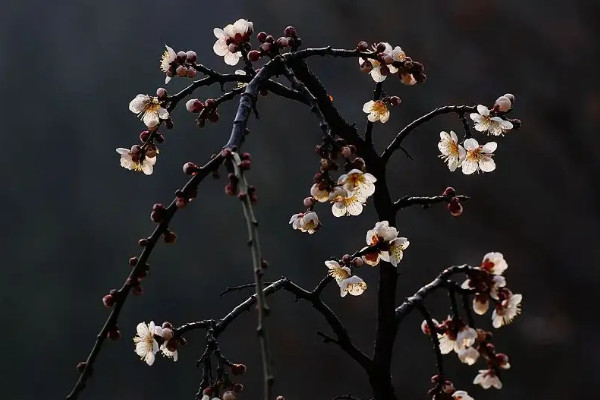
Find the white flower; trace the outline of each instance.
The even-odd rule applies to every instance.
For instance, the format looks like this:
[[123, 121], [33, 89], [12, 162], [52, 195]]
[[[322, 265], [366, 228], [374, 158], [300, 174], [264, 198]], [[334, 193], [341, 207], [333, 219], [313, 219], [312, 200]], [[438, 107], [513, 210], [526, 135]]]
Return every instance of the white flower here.
[[475, 348], [471, 347], [467, 347], [460, 350], [459, 349], [458, 356], [460, 360], [460, 361], [469, 365], [473, 365], [477, 360], [479, 356], [479, 353]]
[[492, 314], [492, 319], [494, 328], [499, 328], [512, 322], [515, 317], [521, 313], [521, 309], [520, 307], [522, 300], [522, 294], [512, 294], [509, 290], [505, 289], [502, 292], [503, 297], [505, 297], [502, 301], [497, 304]]
[[456, 338], [451, 337], [448, 333], [447, 331], [446, 333], [437, 335], [441, 354], [447, 354], [454, 350], [456, 346]]
[[489, 142], [482, 146], [479, 146], [478, 142], [472, 138], [464, 140], [464, 147], [467, 151], [466, 156], [461, 165], [463, 174], [471, 174], [478, 171], [489, 172], [493, 171], [497, 168], [493, 159], [493, 152], [497, 149], [497, 144], [494, 142]]
[[313, 211], [308, 211], [310, 212], [294, 214], [288, 223], [292, 224], [293, 229], [299, 230], [302, 232], [307, 232], [312, 235], [313, 233], [320, 228], [320, 222], [317, 214]]
[[[384, 252], [381, 257], [385, 261], [389, 261], [392, 265], [397, 266], [400, 261], [402, 260], [403, 256], [403, 251], [409, 246], [410, 242], [404, 237], [399, 237], [393, 240], [388, 244], [390, 244], [388, 252]], [[385, 254], [389, 255], [387, 260]]]
[[223, 56], [225, 63], [232, 66], [237, 64], [242, 55], [240, 51], [230, 51], [230, 44], [238, 45], [249, 40], [249, 37], [253, 31], [253, 23], [244, 19], [239, 19], [233, 24], [228, 24], [224, 29], [214, 28], [213, 32], [217, 40], [213, 47], [214, 52], [219, 56]]
[[178, 359], [178, 353], [177, 349], [176, 349], [172, 351], [167, 347], [167, 341], [160, 346], [160, 350], [163, 355], [169, 358], [172, 358], [175, 363]]
[[367, 288], [367, 284], [358, 276], [355, 275], [343, 280], [339, 285], [340, 287], [340, 293], [341, 297], [345, 297], [348, 293], [354, 296], [358, 296], [362, 294]]
[[142, 94], [138, 94], [129, 104], [129, 110], [138, 115], [149, 128], [155, 127], [159, 124], [161, 119], [168, 119], [169, 115], [168, 111], [160, 105], [160, 103], [157, 98]]
[[366, 242], [369, 247], [375, 246], [385, 241], [389, 245], [386, 250], [381, 250], [377, 252], [373, 252], [363, 255], [363, 260], [368, 264], [374, 266], [378, 264], [380, 259], [384, 261], [392, 263], [396, 267], [403, 257], [403, 251], [409, 246], [410, 242], [404, 237], [398, 237], [398, 230], [394, 227], [390, 227], [388, 221], [381, 221], [376, 223], [375, 227], [367, 232], [366, 237]]
[[155, 355], [159, 349], [158, 342], [154, 339], [155, 327], [153, 320], [147, 325], [143, 322], [138, 324], [136, 328], [137, 334], [133, 339], [136, 346], [135, 350], [136, 354], [150, 366], [154, 363]]
[[329, 201], [330, 193], [330, 192], [325, 189], [321, 189], [319, 188], [319, 184], [315, 183], [310, 189], [310, 193], [317, 201], [321, 202], [325, 202]]
[[458, 390], [459, 391], [455, 391], [452, 395], [452, 398], [455, 400], [474, 400], [466, 391]]
[[147, 175], [151, 175], [153, 172], [153, 166], [155, 165], [157, 157], [143, 157], [142, 161], [140, 154], [133, 154], [129, 149], [123, 148], [117, 148], [116, 152], [121, 155], [120, 161], [120, 165], [124, 168], [138, 172], [142, 172]]
[[371, 173], [364, 173], [358, 169], [353, 169], [346, 174], [341, 175], [338, 179], [338, 185], [342, 185], [349, 193], [357, 193], [366, 200], [370, 196], [375, 192], [375, 183], [377, 180]]
[[482, 105], [478, 105], [477, 108], [478, 113], [471, 113], [470, 117], [475, 123], [475, 130], [482, 132], [488, 132], [493, 135], [498, 136], [502, 135], [513, 128], [513, 124], [509, 121], [504, 120], [499, 117], [490, 117], [490, 110], [486, 107]]
[[[421, 329], [424, 334], [429, 335], [431, 334], [431, 330], [427, 320], [423, 320], [423, 321], [421, 324]], [[432, 321], [434, 325], [434, 330], [438, 325], [439, 327], [439, 323], [436, 319], [432, 319]]]
[[387, 107], [387, 106], [383, 101], [379, 100], [375, 101], [371, 100], [364, 104], [363, 108], [363, 112], [367, 113], [368, 115], [367, 117], [370, 122], [374, 122], [379, 121], [382, 123], [388, 122], [390, 116], [390, 112]]
[[479, 315], [483, 315], [486, 313], [489, 308], [489, 303], [488, 296], [485, 294], [476, 294], [473, 300], [473, 309], [475, 313]]
[[498, 294], [500, 289], [506, 286], [506, 280], [503, 276], [497, 275], [493, 275], [492, 278], [492, 284], [490, 288], [490, 295], [493, 299], [498, 300]]
[[330, 201], [333, 203], [332, 210], [333, 215], [337, 217], [346, 216], [355, 216], [362, 213], [363, 207], [364, 199], [355, 193], [353, 194], [348, 193], [343, 187], [336, 187], [330, 195]]
[[457, 333], [456, 342], [457, 347], [456, 352], [462, 349], [473, 345], [478, 335], [476, 330], [466, 325]]
[[[375, 82], [383, 82], [388, 76], [381, 73], [381, 63], [377, 60], [371, 58], [367, 61], [371, 63], [372, 67], [370, 74], [372, 78]], [[390, 54], [393, 58], [393, 53], [395, 49], [393, 50], [391, 44], [385, 42], [380, 43], [385, 46], [385, 50], [380, 54]], [[397, 68], [391, 65], [387, 65], [391, 75], [392, 74], [397, 72]], [[360, 58], [358, 60], [361, 67], [367, 60]], [[400, 56], [401, 48], [395, 48], [400, 50], [395, 52], [399, 58]], [[372, 46], [375, 48], [378, 46]]]
[[438, 144], [438, 148], [441, 153], [440, 157], [443, 161], [447, 163], [450, 171], [455, 171], [457, 168], [463, 161], [466, 155], [465, 149], [458, 143], [458, 139], [456, 134], [452, 131], [449, 133], [442, 131], [440, 134], [440, 141]]
[[[174, 50], [170, 47], [166, 45], [165, 46], [166, 49], [161, 57], [160, 66], [161, 71], [167, 73], [170, 69], [171, 68], [171, 64], [175, 61], [177, 56]], [[171, 77], [167, 75], [165, 78], [165, 84], [167, 84], [171, 79]]]
[[325, 264], [329, 270], [328, 274], [334, 278], [340, 287], [343, 281], [351, 276], [351, 272], [350, 268], [345, 266], [343, 268], [337, 261], [331, 260], [327, 260], [329, 261], [325, 261]]
[[477, 384], [481, 385], [483, 389], [488, 389], [493, 386], [497, 389], [502, 389], [502, 384], [500, 380], [493, 369], [488, 369], [486, 370], [479, 370], [479, 374], [474, 378], [473, 384]]
[[498, 275], [502, 275], [502, 274], [508, 267], [507, 263], [504, 258], [502, 253], [496, 252], [488, 252], [483, 258], [482, 265], [481, 263], [480, 269], [484, 270], [492, 274]]

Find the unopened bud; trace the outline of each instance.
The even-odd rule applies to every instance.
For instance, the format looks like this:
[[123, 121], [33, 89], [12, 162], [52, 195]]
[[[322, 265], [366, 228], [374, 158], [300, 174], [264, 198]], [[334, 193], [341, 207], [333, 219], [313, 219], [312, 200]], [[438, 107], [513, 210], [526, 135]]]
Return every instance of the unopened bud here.
[[141, 142], [146, 142], [150, 136], [150, 132], [146, 130], [144, 131], [142, 131], [139, 136]]
[[191, 50], [188, 50], [186, 53], [186, 58], [189, 63], [195, 63], [197, 59], [197, 53]]
[[452, 187], [447, 187], [442, 194], [443, 196], [448, 197], [454, 197], [456, 194], [455, 189]]
[[248, 53], [248, 57], [249, 61], [254, 62], [258, 61], [260, 59], [261, 55], [261, 53], [257, 50], [252, 50]]
[[304, 206], [308, 208], [309, 208], [313, 207], [315, 203], [315, 199], [312, 197], [306, 197], [303, 201]]
[[246, 365], [244, 364], [233, 364], [231, 367], [231, 373], [234, 375], [241, 375], [245, 373], [246, 371]]
[[163, 100], [166, 98], [168, 94], [166, 89], [161, 87], [157, 89], [156, 93], [158, 100]]
[[515, 101], [515, 96], [512, 94], [509, 93], [502, 95], [507, 98], [512, 102], [510, 103], [514, 103]]
[[463, 211], [463, 208], [458, 198], [457, 197], [453, 197], [448, 204], [447, 208], [450, 212], [452, 216], [457, 217], [461, 215]]
[[171, 244], [176, 242], [177, 236], [176, 234], [170, 231], [166, 231], [163, 235], [163, 240], [164, 238], [165, 243]]
[[115, 298], [110, 294], [106, 294], [102, 299], [102, 301], [104, 305], [106, 308], [110, 308], [114, 306], [115, 302]]
[[222, 396], [222, 400], [235, 400], [236, 398], [235, 394], [231, 391], [225, 391]]
[[191, 99], [186, 102], [186, 108], [188, 112], [194, 113], [198, 113], [204, 109], [205, 105], [198, 99]]
[[234, 53], [235, 53], [239, 50], [237, 45], [234, 43], [230, 43], [232, 44], [229, 44], [228, 48], [229, 52]]
[[495, 102], [494, 105], [494, 109], [497, 109], [496, 110], [504, 113], [510, 110], [512, 106], [512, 102], [511, 101], [508, 97], [504, 96], [500, 96]]
[[183, 165], [183, 170], [184, 174], [189, 175], [191, 175], [198, 172], [199, 171], [199, 167], [194, 163], [192, 162], [188, 162]]
[[193, 79], [197, 74], [197, 72], [195, 68], [191, 67], [190, 66], [187, 70], [187, 77], [191, 79]]
[[243, 384], [237, 383], [235, 383], [232, 388], [234, 392], [239, 393], [241, 393], [242, 392], [244, 388]]
[[364, 260], [360, 257], [354, 257], [351, 262], [354, 266], [359, 267], [365, 266], [364, 265]]
[[277, 39], [276, 44], [279, 48], [284, 48], [288, 46], [289, 44], [288, 39], [285, 37], [281, 37]]
[[367, 50], [368, 50], [369, 47], [367, 42], [363, 41], [361, 41], [357, 44], [356, 49], [358, 51], [363, 52]]
[[267, 36], [267, 33], [262, 31], [257, 34], [257, 40], [261, 43], [262, 43], [266, 40]]
[[141, 285], [138, 284], [138, 285], [132, 287], [133, 294], [137, 296], [143, 295], [144, 291]]
[[109, 339], [114, 340], [118, 340], [121, 336], [119, 329], [115, 327], [115, 328], [112, 329], [108, 331], [107, 336]]
[[272, 48], [272, 44], [270, 42], [266, 42], [266, 41], [261, 44], [260, 49], [262, 52], [267, 53], [271, 52]]
[[392, 106], [396, 106], [400, 105], [401, 101], [400, 97], [396, 96], [390, 96], [389, 98], [389, 102]]
[[287, 37], [295, 37], [297, 33], [296, 34], [296, 29], [292, 26], [287, 26], [284, 31], [284, 35]]
[[176, 68], [176, 74], [180, 77], [185, 77], [187, 74], [187, 67], [181, 65]]
[[129, 264], [130, 266], [134, 266], [137, 265], [138, 261], [138, 257], [131, 257], [129, 260]]
[[267, 260], [263, 258], [262, 260], [261, 258], [261, 268], [264, 269], [268, 269], [269, 265], [268, 261]]

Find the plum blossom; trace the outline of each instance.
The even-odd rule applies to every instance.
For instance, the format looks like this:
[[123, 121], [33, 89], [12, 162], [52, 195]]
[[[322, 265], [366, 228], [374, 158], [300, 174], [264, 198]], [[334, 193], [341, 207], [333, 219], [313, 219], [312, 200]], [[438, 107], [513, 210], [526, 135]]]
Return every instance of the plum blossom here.
[[361, 214], [363, 210], [363, 204], [365, 200], [357, 193], [350, 193], [342, 187], [336, 187], [330, 194], [329, 199], [332, 204], [332, 212], [335, 217], [348, 216], [355, 216]]
[[490, 115], [490, 111], [487, 107], [482, 105], [477, 105], [477, 113], [471, 113], [470, 118], [474, 121], [476, 130], [482, 132], [486, 132], [486, 131], [495, 136], [500, 136], [513, 128], [513, 124], [509, 121], [504, 120], [499, 117], [493, 117]]
[[473, 365], [477, 360], [479, 356], [479, 352], [473, 347], [466, 347], [458, 351], [458, 358], [459, 358], [461, 362], [465, 363], [468, 365]]
[[338, 179], [338, 185], [340, 185], [350, 193], [356, 193], [365, 199], [365, 200], [375, 192], [375, 183], [377, 180], [371, 173], [364, 173], [358, 169], [353, 169], [346, 174], [341, 175]]
[[390, 116], [390, 112], [386, 105], [387, 104], [380, 100], [371, 100], [364, 104], [363, 108], [363, 112], [368, 114], [367, 118], [370, 122], [374, 122], [379, 121], [382, 123], [388, 122]]
[[404, 237], [398, 237], [398, 230], [394, 227], [390, 227], [388, 221], [381, 221], [376, 223], [375, 227], [367, 232], [366, 237], [366, 242], [368, 247], [381, 246], [381, 249], [363, 255], [363, 260], [368, 264], [372, 266], [378, 265], [380, 260], [392, 263], [396, 267], [403, 257], [403, 251], [409, 246], [410, 242]]
[[343, 281], [351, 276], [351, 272], [350, 268], [345, 266], [341, 266], [337, 261], [331, 260], [327, 260], [329, 261], [325, 261], [325, 264], [329, 270], [327, 274], [335, 279], [339, 286]]
[[[358, 60], [360, 67], [366, 62], [370, 62], [372, 66], [370, 73], [372, 79], [376, 82], [383, 82], [388, 76], [381, 73], [381, 62], [375, 59], [366, 60], [360, 57]], [[393, 50], [391, 45], [386, 42], [382, 42], [385, 48], [385, 50], [381, 53], [385, 54], [388, 53], [392, 53]], [[390, 73], [394, 73], [398, 70], [390, 64], [388, 67]]]
[[466, 391], [458, 390], [452, 394], [452, 398], [455, 400], [474, 400]]
[[442, 334], [438, 334], [438, 339], [440, 346], [440, 350], [442, 354], [447, 354], [454, 350], [457, 354], [463, 349], [473, 345], [477, 337], [477, 331], [467, 325], [463, 325], [455, 334], [452, 329], [448, 329]]
[[241, 43], [249, 41], [251, 35], [253, 31], [253, 23], [243, 19], [239, 19], [233, 24], [228, 24], [224, 29], [214, 28], [213, 32], [217, 40], [213, 47], [214, 52], [219, 56], [225, 57], [224, 58], [225, 63], [232, 66], [237, 64], [242, 55], [237, 49]]
[[493, 369], [487, 369], [485, 370], [479, 370], [479, 374], [474, 378], [473, 384], [477, 384], [481, 385], [483, 389], [489, 389], [490, 387], [494, 387], [497, 389], [502, 389], [502, 383], [498, 377]]
[[340, 293], [341, 297], [345, 297], [348, 293], [354, 296], [358, 296], [362, 294], [367, 288], [367, 284], [358, 276], [355, 275], [343, 280], [339, 285], [340, 287]]
[[154, 337], [156, 326], [152, 320], [148, 325], [145, 323], [139, 323], [136, 328], [137, 333], [133, 340], [136, 346], [135, 351], [138, 356], [150, 366], [154, 363], [155, 355], [159, 351], [159, 346]]
[[312, 211], [307, 211], [309, 212], [294, 214], [290, 219], [290, 223], [294, 229], [298, 229], [302, 232], [307, 232], [312, 235], [314, 233], [321, 227], [321, 222], [319, 221], [319, 217], [316, 212]]
[[499, 252], [490, 252], [484, 255], [482, 263], [480, 269], [496, 275], [501, 275], [508, 267], [507, 263], [504, 258], [503, 254]]
[[497, 149], [497, 144], [494, 142], [489, 142], [482, 146], [480, 146], [476, 140], [472, 138], [464, 140], [464, 147], [466, 151], [466, 155], [461, 165], [463, 173], [468, 175], [478, 171], [489, 172], [494, 171], [496, 167], [493, 157], [493, 152]]
[[311, 187], [310, 192], [311, 196], [313, 196], [317, 201], [321, 202], [325, 202], [329, 201], [330, 196], [330, 192], [323, 185], [323, 188], [320, 184], [316, 183]]
[[438, 144], [438, 148], [441, 153], [440, 158], [447, 163], [450, 171], [455, 171], [463, 161], [466, 155], [466, 151], [464, 147], [459, 144], [457, 135], [451, 130], [449, 134], [443, 130], [440, 134], [440, 141]]
[[512, 294], [512, 292], [506, 288], [503, 288], [499, 293], [498, 297], [501, 301], [498, 302], [492, 314], [492, 320], [494, 328], [499, 328], [512, 322], [516, 316], [521, 313], [522, 294]]
[[148, 95], [138, 94], [129, 104], [129, 110], [138, 115], [139, 118], [142, 119], [145, 125], [150, 128], [157, 126], [160, 122], [161, 119], [164, 120], [169, 118], [169, 114], [167, 110], [163, 108], [157, 98]]
[[121, 155], [120, 161], [120, 165], [124, 168], [138, 172], [142, 172], [147, 175], [151, 175], [153, 172], [153, 168], [156, 162], [157, 156], [151, 158], [144, 156], [142, 159], [141, 154], [134, 154], [130, 149], [122, 148], [117, 148], [116, 152]]
[[[171, 64], [175, 62], [177, 56], [175, 52], [172, 48], [165, 44], [166, 49], [163, 54], [160, 61], [160, 67], [161, 71], [167, 74], [171, 68]], [[169, 83], [172, 77], [166, 74], [165, 80], [165, 84]]]

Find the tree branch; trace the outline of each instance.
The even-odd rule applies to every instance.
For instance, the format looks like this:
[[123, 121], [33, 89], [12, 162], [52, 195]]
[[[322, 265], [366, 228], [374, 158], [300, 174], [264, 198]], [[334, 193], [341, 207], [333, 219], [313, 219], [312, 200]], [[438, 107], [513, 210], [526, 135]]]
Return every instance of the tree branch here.
[[405, 196], [396, 201], [393, 205], [395, 210], [399, 210], [413, 205], [420, 205], [424, 208], [427, 208], [435, 204], [440, 203], [449, 203], [453, 197], [457, 197], [461, 201], [466, 201], [471, 198], [465, 195], [449, 196], [445, 196], [441, 195], [439, 196], [422, 197], [420, 196]]
[[473, 112], [476, 110], [476, 106], [469, 106], [463, 105], [459, 106], [451, 105], [449, 106], [440, 107], [420, 117], [409, 124], [399, 132], [396, 136], [383, 152], [381, 156], [383, 162], [386, 163], [389, 159], [395, 150], [399, 148], [402, 142], [411, 132], [424, 123], [439, 115], [451, 113], [456, 113], [460, 116], [467, 112]]

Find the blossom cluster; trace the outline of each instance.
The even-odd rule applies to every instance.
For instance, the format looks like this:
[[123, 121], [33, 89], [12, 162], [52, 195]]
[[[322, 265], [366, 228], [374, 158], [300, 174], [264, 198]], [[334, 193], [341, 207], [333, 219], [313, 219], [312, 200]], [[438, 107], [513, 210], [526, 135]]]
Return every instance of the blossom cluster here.
[[166, 85], [174, 76], [185, 77], [192, 79], [196, 76], [197, 72], [195, 65], [197, 58], [197, 53], [191, 50], [175, 52], [171, 47], [165, 45], [166, 49], [163, 54], [160, 61], [160, 70], [166, 74], [165, 81]]
[[[433, 319], [433, 328], [424, 320], [420, 328], [427, 335], [431, 335], [433, 331], [438, 338], [439, 348], [441, 354], [456, 353], [460, 361], [468, 365], [474, 365], [481, 356], [485, 361], [488, 368], [480, 370], [472, 383], [481, 385], [485, 389], [492, 387], [499, 389], [503, 386], [499, 376], [501, 370], [506, 370], [510, 368], [509, 358], [506, 354], [496, 352], [495, 347], [491, 342], [492, 333], [479, 329], [475, 329], [456, 316], [449, 316], [441, 323]], [[489, 302], [493, 300], [496, 304], [492, 316], [493, 327], [497, 328], [509, 323], [520, 313], [520, 304], [523, 297], [519, 294], [513, 294], [506, 287], [506, 282], [502, 274], [508, 267], [503, 255], [497, 252], [490, 252], [485, 255], [481, 266], [467, 271], [468, 279], [461, 285], [461, 289], [473, 291], [475, 295], [473, 302], [473, 310], [480, 315], [485, 314], [489, 308]]]
[[[494, 159], [494, 153], [497, 148], [497, 142], [489, 142], [481, 146], [476, 139], [469, 137], [461, 144], [456, 134], [452, 131], [448, 132], [442, 131], [440, 134], [440, 140], [438, 144], [438, 148], [441, 154], [440, 158], [447, 164], [450, 171], [454, 171], [460, 167], [463, 173], [467, 175], [477, 172], [492, 172], [497, 168]], [[503, 115], [511, 110], [514, 100], [514, 96], [509, 93], [498, 98], [491, 110], [487, 107], [483, 105], [477, 105], [477, 113], [471, 113], [470, 117], [474, 122], [475, 131], [487, 133], [494, 136], [501, 136], [511, 130], [514, 126], [512, 122], [504, 118]]]
[[344, 255], [341, 260], [329, 260], [325, 261], [330, 276], [334, 278], [340, 289], [340, 294], [343, 298], [348, 294], [355, 296], [359, 296], [367, 289], [367, 285], [363, 279], [353, 274], [353, 269], [368, 265], [375, 266], [379, 264], [380, 260], [389, 262], [396, 267], [403, 257], [403, 252], [409, 245], [409, 241], [403, 237], [398, 237], [398, 230], [390, 226], [388, 221], [382, 221], [376, 223], [375, 227], [367, 232], [366, 239], [367, 246], [362, 249], [354, 255]]
[[135, 353], [150, 366], [154, 363], [156, 353], [160, 352], [165, 356], [173, 359], [173, 361], [177, 361], [178, 357], [177, 346], [182, 341], [178, 338], [174, 338], [172, 327], [169, 323], [165, 323], [161, 326], [156, 326], [152, 320], [149, 324], [142, 322], [137, 325], [136, 330], [136, 335], [133, 339], [135, 346]]
[[360, 42], [356, 50], [364, 52], [370, 51], [373, 57], [365, 58], [361, 57], [357, 60], [362, 71], [369, 74], [375, 82], [383, 82], [388, 76], [396, 74], [404, 85], [412, 85], [426, 81], [423, 65], [411, 59], [405, 53], [399, 46], [394, 47], [386, 42], [382, 42], [372, 45], [370, 48], [366, 42]]

